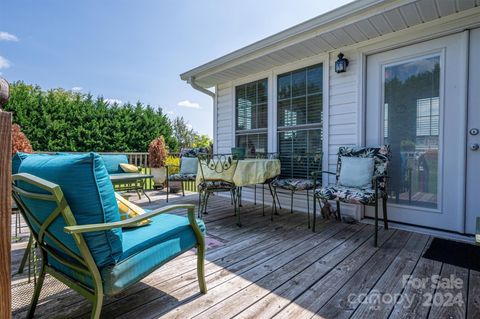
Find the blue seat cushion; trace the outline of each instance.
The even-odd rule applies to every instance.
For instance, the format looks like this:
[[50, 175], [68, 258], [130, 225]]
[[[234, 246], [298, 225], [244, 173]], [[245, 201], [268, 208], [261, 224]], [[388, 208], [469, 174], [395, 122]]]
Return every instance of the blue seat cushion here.
[[128, 164], [128, 159], [127, 155], [123, 154], [103, 154], [101, 155], [100, 155], [104, 162], [108, 173], [110, 174], [125, 173], [121, 168], [119, 165], [123, 163]]
[[[37, 155], [24, 158], [19, 168], [19, 173], [28, 173], [59, 185], [78, 225], [113, 222], [119, 221], [120, 218], [112, 184], [103, 161], [99, 155], [94, 153], [64, 155]], [[84, 234], [85, 240], [96, 263], [100, 267], [118, 262], [123, 252], [122, 243], [122, 229], [114, 229], [109, 231], [102, 231]], [[30, 212], [41, 222], [45, 221], [57, 206], [54, 202], [35, 199], [28, 199], [21, 197]], [[61, 215], [53, 221], [48, 230], [54, 237], [75, 253], [80, 253], [71, 235], [64, 232], [65, 222]], [[43, 193], [47, 192], [29, 184], [21, 182], [18, 186], [28, 191]], [[63, 249], [47, 236], [45, 240], [61, 254]], [[38, 227], [34, 227], [38, 232]]]
[[[188, 218], [171, 214], [162, 214], [152, 218], [152, 222], [146, 226], [123, 230], [123, 246], [124, 250], [120, 259], [116, 264], [105, 267], [101, 270], [101, 274], [104, 284], [104, 293], [108, 295], [113, 295], [118, 293], [127, 287], [137, 282], [152, 272], [165, 263], [197, 245], [197, 240], [193, 230], [189, 223]], [[203, 221], [197, 220], [198, 225], [205, 235], [206, 230]]]

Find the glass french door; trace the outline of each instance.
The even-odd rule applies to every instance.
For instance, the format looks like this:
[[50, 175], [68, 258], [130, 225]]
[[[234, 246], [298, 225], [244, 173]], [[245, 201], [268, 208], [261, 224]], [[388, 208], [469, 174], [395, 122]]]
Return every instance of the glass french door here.
[[[465, 166], [465, 138], [466, 104], [464, 87], [466, 75], [462, 65], [466, 65], [466, 38], [461, 34], [454, 35], [376, 54], [367, 57], [366, 145], [390, 144], [392, 156], [389, 168], [389, 219], [394, 221], [452, 231], [464, 232]], [[365, 214], [373, 217], [373, 210], [367, 209]]]

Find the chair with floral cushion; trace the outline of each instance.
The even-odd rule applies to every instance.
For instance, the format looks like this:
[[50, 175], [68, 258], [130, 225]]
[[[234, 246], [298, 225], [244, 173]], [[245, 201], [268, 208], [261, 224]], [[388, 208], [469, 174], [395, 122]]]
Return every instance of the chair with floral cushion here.
[[223, 192], [230, 192], [235, 209], [234, 210], [236, 215], [239, 197], [235, 193], [237, 190], [232, 180], [236, 168], [237, 160], [234, 160], [231, 154], [215, 154], [211, 155], [207, 154], [198, 154], [198, 158], [200, 171], [200, 176], [197, 187], [199, 194], [199, 202], [198, 217], [203, 217], [203, 214], [207, 214], [206, 210], [209, 198], [212, 193]]
[[[367, 206], [373, 206], [375, 209], [375, 228], [374, 243], [377, 247], [378, 229], [378, 201], [382, 199], [384, 227], [388, 230], [387, 205], [387, 201], [388, 197], [386, 185], [387, 176], [387, 167], [391, 157], [390, 145], [384, 145], [380, 147], [365, 147], [361, 148], [343, 147], [339, 148], [336, 173], [325, 171], [321, 171], [321, 173], [331, 174], [336, 176], [336, 184], [322, 187], [315, 187], [314, 196], [314, 222], [315, 224], [316, 206], [315, 199], [317, 199], [322, 208], [321, 200], [334, 200], [337, 204], [337, 218], [341, 219], [340, 210], [340, 202], [352, 204], [361, 204]], [[318, 185], [316, 179], [319, 173], [314, 173], [315, 186]]]
[[[180, 156], [180, 165], [166, 165], [166, 186], [167, 196], [166, 200], [168, 203], [170, 190], [169, 187], [169, 182], [181, 182], [182, 196], [185, 196], [184, 187], [184, 182], [191, 182], [196, 180], [198, 167], [198, 163], [197, 154], [208, 154], [208, 148], [193, 148], [191, 149], [182, 149]], [[171, 174], [174, 168], [179, 169], [179, 173]]]
[[311, 177], [313, 172], [321, 170], [322, 154], [321, 152], [310, 152], [305, 153], [300, 153], [284, 155], [280, 154], [280, 159], [282, 163], [282, 169], [280, 177], [272, 181], [271, 185], [272, 185], [274, 192], [274, 197], [279, 198], [277, 193], [279, 188], [290, 192], [290, 210], [293, 214], [293, 200], [295, 192], [305, 191], [307, 200], [308, 228], [310, 228], [310, 209], [309, 205], [310, 191], [314, 189], [314, 181]]

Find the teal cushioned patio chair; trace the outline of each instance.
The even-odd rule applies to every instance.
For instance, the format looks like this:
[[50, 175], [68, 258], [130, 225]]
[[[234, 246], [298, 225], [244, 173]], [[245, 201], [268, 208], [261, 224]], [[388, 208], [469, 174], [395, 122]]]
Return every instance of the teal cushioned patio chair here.
[[[33, 317], [46, 272], [51, 275], [93, 302], [91, 318], [100, 318], [104, 295], [115, 295], [136, 283], [173, 258], [195, 247], [197, 248], [197, 272], [200, 290], [204, 294], [207, 290], [204, 277], [205, 235], [205, 227], [203, 222], [195, 219], [195, 205], [174, 205], [154, 210], [143, 215], [121, 221], [112, 186], [105, 166], [99, 155], [92, 153], [79, 155], [59, 156], [52, 155], [28, 157], [22, 161], [18, 174], [13, 175], [13, 196], [42, 253], [40, 272], [28, 314], [29, 318]], [[188, 218], [166, 213], [178, 209], [187, 209]], [[149, 225], [141, 227], [131, 227], [146, 219], [152, 220]]]

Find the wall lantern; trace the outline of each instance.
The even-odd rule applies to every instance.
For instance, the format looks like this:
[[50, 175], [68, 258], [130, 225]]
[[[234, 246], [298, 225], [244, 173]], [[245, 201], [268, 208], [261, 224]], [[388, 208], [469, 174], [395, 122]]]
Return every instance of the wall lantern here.
[[338, 73], [346, 72], [347, 67], [349, 63], [348, 59], [345, 59], [343, 53], [339, 53], [338, 55], [338, 59], [335, 63], [335, 72]]

